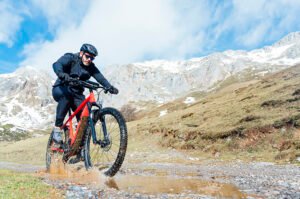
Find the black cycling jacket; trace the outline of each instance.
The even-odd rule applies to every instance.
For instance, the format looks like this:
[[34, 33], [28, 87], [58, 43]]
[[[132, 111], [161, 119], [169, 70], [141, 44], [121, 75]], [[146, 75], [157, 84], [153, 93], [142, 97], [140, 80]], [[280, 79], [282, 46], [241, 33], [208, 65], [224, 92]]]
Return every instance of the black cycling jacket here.
[[[58, 75], [60, 73], [65, 73], [69, 74], [70, 77], [78, 77], [79, 79], [84, 81], [90, 79], [91, 76], [95, 78], [99, 84], [100, 83], [103, 86], [107, 88], [111, 87], [111, 85], [94, 64], [95, 63], [91, 63], [89, 66], [85, 66], [82, 62], [80, 56], [79, 58], [79, 53], [66, 53], [61, 57], [53, 64], [53, 68], [54, 72]], [[79, 86], [78, 87], [74, 87], [71, 89], [75, 92], [83, 93], [84, 89], [84, 88]], [[58, 78], [55, 83], [54, 86], [62, 83], [62, 81]]]

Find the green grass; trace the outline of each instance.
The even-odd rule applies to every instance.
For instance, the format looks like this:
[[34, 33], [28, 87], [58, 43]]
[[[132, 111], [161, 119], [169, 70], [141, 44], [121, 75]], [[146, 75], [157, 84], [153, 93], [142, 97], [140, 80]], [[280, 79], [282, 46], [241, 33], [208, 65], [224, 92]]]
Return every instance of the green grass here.
[[0, 170], [0, 198], [2, 199], [11, 198], [62, 198], [62, 194], [53, 188], [49, 185], [47, 185], [37, 177], [33, 176], [32, 174], [22, 173], [15, 172], [7, 170]]

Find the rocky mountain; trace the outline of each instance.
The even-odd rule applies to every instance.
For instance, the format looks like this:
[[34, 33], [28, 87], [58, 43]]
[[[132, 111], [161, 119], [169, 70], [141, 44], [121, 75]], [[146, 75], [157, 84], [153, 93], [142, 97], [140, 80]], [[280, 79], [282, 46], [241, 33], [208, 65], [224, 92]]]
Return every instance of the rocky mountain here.
[[273, 45], [259, 49], [250, 51], [228, 51], [215, 53], [208, 56], [182, 61], [169, 61], [159, 60], [140, 63], [136, 63], [125, 65], [119, 65], [109, 66], [105, 68], [104, 72], [116, 85], [121, 91], [122, 98], [118, 102], [124, 103], [128, 101], [149, 100], [164, 102], [171, 100], [184, 95], [194, 90], [199, 91], [207, 91], [215, 88], [218, 83], [233, 75], [246, 72], [253, 77], [257, 75], [263, 75], [266, 73], [277, 71], [293, 65], [300, 62], [300, 32], [296, 32], [288, 35]]
[[[207, 56], [183, 61], [173, 61], [157, 60], [140, 63], [134, 63], [126, 65], [118, 65], [106, 66], [102, 72], [120, 91], [119, 96], [103, 96], [104, 106], [115, 106], [119, 107], [131, 101], [154, 101], [159, 103], [163, 103], [185, 95], [193, 91], [208, 91], [217, 88], [219, 84], [233, 75], [248, 76], [249, 79], [269, 73], [281, 70], [300, 62], [300, 32], [295, 32], [290, 34], [271, 46], [267, 46], [263, 48], [250, 51], [235, 51], [231, 50], [212, 54]], [[38, 70], [33, 67], [23, 67], [10, 74], [4, 74], [0, 75], [0, 126], [6, 124], [13, 124], [21, 128], [44, 128], [54, 123], [54, 115], [56, 104], [52, 98], [51, 92], [53, 79], [50, 75]]]
[[39, 71], [33, 67], [28, 66], [17, 69], [14, 73], [8, 74], [4, 74], [0, 75], [0, 125], [8, 124], [12, 124], [19, 127], [17, 130], [22, 131], [22, 129], [35, 128], [44, 128], [48, 126], [53, 122], [55, 107], [54, 101], [52, 100], [51, 93], [51, 78], [46, 73]]

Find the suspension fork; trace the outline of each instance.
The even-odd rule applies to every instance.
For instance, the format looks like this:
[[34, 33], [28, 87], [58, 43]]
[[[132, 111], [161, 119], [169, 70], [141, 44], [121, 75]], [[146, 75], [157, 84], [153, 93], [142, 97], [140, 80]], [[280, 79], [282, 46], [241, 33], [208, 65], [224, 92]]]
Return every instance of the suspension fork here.
[[92, 115], [93, 113], [91, 107], [92, 109], [92, 107], [91, 103], [87, 103], [87, 105], [89, 112], [89, 119], [88, 117], [89, 126], [91, 129], [91, 133], [93, 141], [93, 144], [97, 144], [97, 141], [95, 128], [95, 124], [93, 120], [93, 115]]
[[102, 127], [102, 128], [104, 135], [104, 140], [109, 142], [109, 138], [106, 126], [105, 118], [103, 117], [100, 118], [100, 119]]
[[[109, 136], [109, 132], [108, 134], [106, 126], [105, 118], [101, 117], [99, 118], [101, 122], [102, 129], [104, 136], [104, 140], [97, 140], [96, 132], [95, 128], [95, 124], [93, 120], [92, 110], [91, 109], [92, 105], [89, 103], [88, 102], [88, 107], [90, 114], [89, 118], [89, 122], [91, 129], [92, 136], [93, 142], [93, 144], [99, 144], [102, 148], [105, 147], [110, 144]], [[102, 106], [96, 105], [99, 109], [98, 111], [100, 111]]]

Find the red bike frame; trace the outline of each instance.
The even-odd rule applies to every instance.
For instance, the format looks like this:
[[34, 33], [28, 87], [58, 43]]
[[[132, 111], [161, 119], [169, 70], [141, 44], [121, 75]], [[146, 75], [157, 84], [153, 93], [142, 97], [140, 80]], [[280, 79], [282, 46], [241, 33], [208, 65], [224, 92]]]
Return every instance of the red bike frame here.
[[85, 117], [89, 117], [90, 116], [90, 112], [88, 107], [87, 104], [90, 103], [92, 103], [91, 104], [96, 102], [95, 97], [93, 91], [90, 91], [90, 93], [88, 97], [82, 102], [64, 124], [61, 128], [61, 130], [63, 130], [67, 127], [69, 130], [69, 137], [71, 140], [70, 146], [72, 146], [74, 143], [78, 134], [82, 121], [80, 118], [80, 120], [76, 129], [74, 132], [72, 119], [82, 110], [83, 110], [80, 117], [81, 118]]
[[[80, 161], [84, 161], [84, 164], [87, 170], [93, 167], [93, 162], [96, 162], [95, 166], [99, 164], [97, 155], [97, 160], [93, 160], [91, 153], [94, 155], [94, 149], [96, 149], [96, 154], [102, 156], [104, 154], [109, 162], [105, 161], [104, 164], [108, 169], [105, 173], [105, 175], [112, 176], [118, 171], [122, 163], [123, 163], [127, 147], [127, 130], [126, 123], [121, 113], [117, 110], [111, 107], [107, 107], [103, 108], [101, 103], [96, 103], [95, 96], [93, 90], [97, 91], [98, 97], [103, 90], [105, 94], [111, 92], [110, 89], [99, 85], [98, 83], [86, 80], [85, 82], [78, 79], [74, 79], [57, 85], [56, 86], [64, 85], [68, 84], [69, 86], [89, 88], [89, 94], [76, 109], [73, 113], [69, 110], [69, 116], [60, 129], [64, 131], [64, 142], [61, 144], [56, 144], [53, 139], [54, 131], [50, 135], [47, 146], [46, 159], [46, 166], [49, 171], [51, 164], [52, 156], [61, 155], [63, 163], [70, 164], [74, 164]], [[118, 151], [110, 151], [113, 144], [111, 134], [115, 130], [107, 129], [106, 121], [110, 127], [111, 120], [110, 116], [114, 118], [117, 123], [117, 133], [120, 134], [120, 145]], [[74, 130], [73, 123], [73, 118], [80, 114], [80, 120], [78, 121], [78, 125]], [[107, 156], [108, 155], [116, 156], [114, 161], [112, 163]], [[100, 124], [97, 127], [98, 132], [96, 129], [96, 124]], [[91, 150], [90, 149], [91, 144], [93, 144]], [[99, 91], [96, 89], [102, 89]]]

